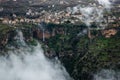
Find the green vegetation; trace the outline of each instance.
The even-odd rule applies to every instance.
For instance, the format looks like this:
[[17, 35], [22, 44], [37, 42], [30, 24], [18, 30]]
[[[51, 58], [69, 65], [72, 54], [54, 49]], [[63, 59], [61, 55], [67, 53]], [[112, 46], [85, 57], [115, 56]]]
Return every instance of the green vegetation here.
[[[118, 32], [115, 36], [113, 36], [110, 38], [105, 38], [105, 37], [101, 35], [100, 31], [94, 31], [91, 33], [95, 35], [97, 34], [98, 36], [92, 39], [90, 39], [87, 37], [87, 33], [85, 33], [82, 35], [77, 35], [79, 34], [84, 30], [87, 28], [84, 24], [80, 25], [66, 24], [60, 24], [60, 25], [49, 23], [50, 24], [45, 24], [45, 30], [48, 30], [52, 35], [54, 31], [54, 36], [52, 36], [49, 38], [44, 41], [46, 42], [39, 41], [42, 42], [42, 46], [45, 51], [49, 52], [49, 54], [55, 54], [53, 53], [54, 51], [59, 58], [70, 74], [75, 80], [78, 80], [82, 78], [82, 80], [89, 80], [92, 78], [91, 73], [93, 73], [104, 68], [120, 69], [120, 63], [119, 65], [120, 59], [120, 32]], [[34, 37], [33, 35], [37, 25], [32, 24], [28, 24], [24, 23], [25, 24], [19, 24], [15, 26], [18, 28], [11, 27], [6, 25], [0, 24], [0, 39], [1, 41], [4, 40], [5, 35], [9, 35], [8, 39], [8, 43], [5, 45], [10, 44], [16, 46], [13, 38], [15, 35], [16, 34], [15, 29], [21, 29], [25, 38], [25, 41], [29, 44], [27, 45], [32, 45], [36, 46], [37, 44], [37, 43], [36, 39], [40, 40], [42, 40], [36, 37], [38, 36]], [[45, 55], [49, 57], [51, 56], [47, 55]], [[2, 45], [0, 45], [0, 46], [4, 46]], [[117, 30], [119, 31], [119, 29]], [[47, 44], [47, 48], [46, 46]]]
[[31, 37], [33, 37], [32, 34], [33, 31], [36, 27], [36, 25], [34, 24], [23, 23], [21, 24], [14, 25], [0, 24], [0, 49], [4, 49], [5, 51], [6, 47], [5, 49], [6, 45], [9, 45], [7, 44], [15, 46], [17, 47], [16, 42], [17, 41], [13, 38], [15, 37], [17, 33], [16, 30], [23, 30], [21, 31], [25, 34], [23, 34], [25, 38], [25, 41], [30, 44], [32, 45], [36, 45], [37, 44], [33, 38]]
[[[59, 58], [63, 63], [67, 70], [74, 79], [83, 78], [84, 75], [90, 75], [90, 74], [102, 69], [109, 68], [116, 69], [120, 69], [120, 63], [119, 65], [120, 59], [120, 37], [119, 32], [114, 36], [110, 38], [105, 38], [104, 36], [100, 35], [95, 38], [90, 40], [86, 35], [82, 36], [77, 36], [78, 33], [82, 31], [85, 27], [86, 26], [78, 26], [80, 27], [70, 25], [71, 26], [64, 26], [64, 29], [66, 29], [67, 34], [59, 34], [47, 40], [48, 46], [52, 49], [54, 49], [57, 54], [58, 54]], [[98, 31], [94, 31], [92, 34], [96, 35], [97, 34], [102, 34]], [[85, 80], [90, 78], [88, 77], [86, 77]], [[57, 27], [56, 27], [56, 28], [60, 29]], [[59, 27], [61, 28], [60, 25]], [[70, 24], [66, 24], [68, 25]]]

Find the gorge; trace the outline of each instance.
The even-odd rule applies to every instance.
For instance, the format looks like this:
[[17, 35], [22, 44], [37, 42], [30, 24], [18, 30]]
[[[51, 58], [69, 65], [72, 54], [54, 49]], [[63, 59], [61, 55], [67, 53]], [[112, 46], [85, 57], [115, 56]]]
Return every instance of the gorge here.
[[[1, 48], [0, 67], [1, 65], [0, 72], [0, 79], [5, 80], [27, 80], [25, 79], [34, 80], [65, 80], [119, 80], [120, 76], [119, 72], [120, 66], [119, 62], [120, 60], [119, 50], [120, 46], [119, 43], [120, 39], [119, 34], [119, 28], [114, 28], [108, 29], [101, 31], [94, 31], [90, 34], [95, 37], [91, 40], [87, 37], [86, 28], [88, 28], [84, 25], [60, 24], [62, 25], [50, 24], [46, 24], [45, 28], [45, 32], [44, 36], [45, 40], [44, 42], [42, 37], [43, 33], [41, 29], [39, 26], [31, 24], [24, 24], [23, 26], [19, 25], [19, 27], [17, 28], [12, 27], [12, 29], [8, 27], [10, 26], [5, 25], [1, 25], [1, 37]], [[109, 38], [105, 37], [105, 36], [109, 35], [110, 37]], [[108, 34], [112, 32], [112, 29], [114, 34]], [[50, 37], [46, 37], [49, 33]], [[102, 32], [107, 33], [107, 34], [102, 34], [104, 33]], [[7, 74], [6, 77], [3, 75]]]
[[82, 1], [76, 0], [6, 0], [4, 1], [0, 0], [0, 80], [120, 80], [120, 26], [119, 19], [120, 21], [119, 9], [119, 5], [115, 3], [113, 7], [114, 0], [80, 0]]

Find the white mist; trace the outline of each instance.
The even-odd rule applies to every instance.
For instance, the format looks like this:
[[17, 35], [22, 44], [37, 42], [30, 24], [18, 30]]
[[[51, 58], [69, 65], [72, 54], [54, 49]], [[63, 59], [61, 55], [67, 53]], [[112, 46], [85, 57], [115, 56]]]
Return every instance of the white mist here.
[[109, 9], [111, 8], [111, 4], [110, 0], [96, 0], [100, 3], [98, 4], [101, 4], [104, 8]]
[[71, 80], [71, 79], [66, 71], [63, 66], [60, 65], [59, 61], [53, 62], [48, 59], [45, 57], [41, 48], [39, 44], [37, 47], [31, 48], [22, 48], [17, 50], [11, 51], [8, 52], [9, 56], [4, 57], [0, 57], [0, 80]]
[[52, 61], [45, 57], [43, 53], [44, 53], [39, 43], [36, 47], [28, 47], [28, 44], [27, 46], [24, 40], [23, 33], [21, 31], [17, 31], [17, 33], [18, 33], [16, 37], [17, 41], [18, 46], [19, 44], [19, 49], [13, 48], [12, 48], [13, 50], [8, 51], [7, 56], [0, 56], [0, 80], [72, 80], [69, 75], [64, 68], [60, 63], [58, 60], [56, 60]]
[[94, 76], [94, 80], [120, 80], [120, 72], [118, 71], [119, 72], [112, 70], [101, 70], [100, 72], [95, 75]]

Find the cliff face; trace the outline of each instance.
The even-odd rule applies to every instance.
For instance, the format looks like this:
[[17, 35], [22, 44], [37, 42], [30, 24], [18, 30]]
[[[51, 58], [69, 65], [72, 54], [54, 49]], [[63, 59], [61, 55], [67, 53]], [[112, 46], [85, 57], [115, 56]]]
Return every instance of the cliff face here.
[[104, 30], [101, 32], [102, 34], [103, 35], [107, 38], [111, 38], [109, 37], [116, 35], [118, 31], [119, 30], [113, 29], [107, 29], [109, 30]]
[[92, 38], [89, 38], [87, 33], [86, 26], [84, 25], [79, 26], [75, 25], [66, 25], [64, 26], [56, 25], [54, 28], [52, 24], [52, 30], [57, 30], [56, 33], [61, 27], [63, 32], [63, 34], [57, 33], [55, 35], [48, 39], [46, 39], [45, 44], [48, 45], [49, 48], [45, 51], [48, 51], [50, 55], [51, 54], [53, 53], [49, 51], [52, 50], [54, 50], [56, 54], [54, 55], [57, 55], [66, 68], [67, 70], [70, 74], [75, 80], [81, 79], [82, 80], [89, 80], [93, 78], [93, 77], [91, 74], [95, 73], [100, 70], [103, 69], [113, 69], [117, 70], [120, 69], [120, 49], [119, 51], [120, 45], [119, 46], [120, 38], [120, 28], [110, 28], [100, 31], [102, 30], [95, 31], [91, 31], [91, 34]]
[[120, 28], [113, 28], [100, 31], [91, 31], [91, 36], [95, 36], [92, 39], [88, 38], [87, 32], [87, 28], [85, 25], [81, 24], [82, 25], [64, 24], [57, 25], [55, 24], [47, 24], [45, 27], [44, 36], [45, 40], [43, 42], [43, 32], [37, 25], [31, 24], [21, 24], [14, 26], [2, 25], [1, 23], [0, 28], [0, 49], [6, 51], [7, 51], [7, 46], [10, 45], [14, 46], [18, 48], [20, 47], [18, 46], [17, 46], [15, 42], [16, 30], [21, 29], [25, 38], [26, 43], [29, 45], [36, 45], [35, 39], [39, 40], [42, 44], [46, 56], [50, 58], [54, 58], [56, 56], [59, 58], [67, 70], [74, 79], [77, 80], [81, 79], [82, 80], [89, 80], [93, 78], [92, 74], [102, 69], [113, 69], [117, 70], [120, 69]]

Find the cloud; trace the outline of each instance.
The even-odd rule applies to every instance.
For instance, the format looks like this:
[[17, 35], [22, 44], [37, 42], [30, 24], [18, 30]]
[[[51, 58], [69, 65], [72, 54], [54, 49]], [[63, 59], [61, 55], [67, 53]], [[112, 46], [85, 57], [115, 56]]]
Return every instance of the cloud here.
[[29, 48], [22, 48], [18, 50], [17, 49], [13, 51], [10, 51], [8, 52], [9, 56], [7, 57], [0, 57], [0, 80], [71, 80], [68, 74], [62, 65], [57, 60], [54, 62], [51, 61], [44, 56], [43, 51], [40, 46], [38, 46], [31, 49]]
[[78, 5], [74, 7], [73, 8], [72, 12], [73, 10], [73, 14], [77, 12], [80, 12], [82, 16], [78, 17], [76, 18], [78, 18], [84, 23], [88, 26], [92, 25], [90, 24], [94, 22], [98, 24], [98, 25], [102, 23], [104, 19], [103, 15], [104, 17], [104, 11], [110, 11], [111, 6], [111, 2], [108, 0], [95, 0], [99, 3], [95, 5], [89, 5], [82, 7], [84, 6]]
[[[72, 80], [69, 75], [65, 69], [56, 58], [53, 62], [44, 56], [44, 53], [39, 43], [38, 46], [34, 47], [29, 47], [25, 44], [23, 35], [21, 31], [17, 31], [18, 35], [17, 33], [18, 40], [22, 45], [19, 49], [13, 48], [11, 49], [13, 50], [8, 51], [7, 56], [0, 56], [0, 80]], [[24, 47], [23, 45], [24, 43]]]
[[102, 70], [95, 75], [94, 76], [94, 80], [120, 80], [120, 72], [117, 72], [113, 70]]
[[111, 4], [110, 0], [97, 0], [99, 4], [101, 4], [104, 8], [109, 9], [111, 8]]

